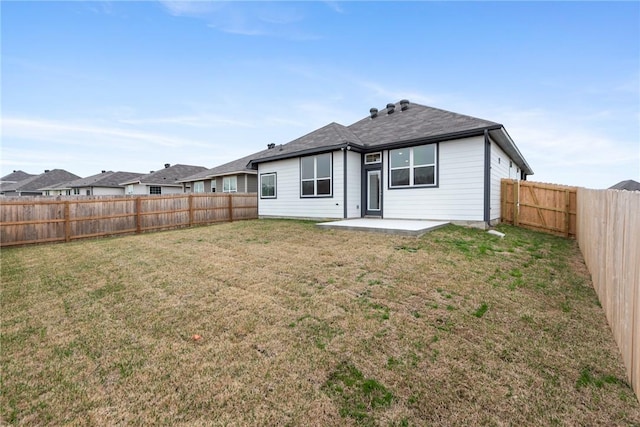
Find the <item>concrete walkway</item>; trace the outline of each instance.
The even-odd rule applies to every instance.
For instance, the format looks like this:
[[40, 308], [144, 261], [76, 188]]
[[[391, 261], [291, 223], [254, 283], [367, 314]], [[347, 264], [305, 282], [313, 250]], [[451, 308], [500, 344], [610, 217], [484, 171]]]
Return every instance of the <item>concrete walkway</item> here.
[[316, 224], [318, 227], [330, 229], [340, 229], [362, 231], [377, 232], [402, 235], [419, 236], [427, 232], [448, 224], [450, 222], [444, 221], [410, 220], [388, 219], [364, 218], [358, 218], [328, 222], [324, 222]]

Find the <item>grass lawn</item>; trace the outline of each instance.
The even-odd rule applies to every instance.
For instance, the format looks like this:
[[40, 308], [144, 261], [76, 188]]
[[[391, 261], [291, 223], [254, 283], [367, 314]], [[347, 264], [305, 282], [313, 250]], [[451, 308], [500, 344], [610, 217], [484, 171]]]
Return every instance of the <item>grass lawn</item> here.
[[144, 235], [2, 250], [0, 424], [47, 425], [379, 425], [383, 426], [436, 425], [640, 425], [640, 406], [632, 391], [576, 242], [507, 226], [497, 227], [506, 234], [504, 240], [475, 229], [448, 226], [419, 238], [319, 229], [310, 221], [256, 220]]

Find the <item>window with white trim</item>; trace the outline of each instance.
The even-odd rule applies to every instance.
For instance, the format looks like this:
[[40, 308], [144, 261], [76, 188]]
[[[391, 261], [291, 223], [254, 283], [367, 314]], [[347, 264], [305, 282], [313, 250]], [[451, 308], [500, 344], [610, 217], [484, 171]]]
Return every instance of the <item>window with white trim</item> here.
[[228, 176], [223, 178], [223, 191], [224, 193], [237, 192], [237, 176]]
[[[134, 190], [134, 186], [133, 184], [129, 184], [127, 185], [126, 186], [126, 194], [133, 194]], [[79, 193], [79, 188], [78, 190], [78, 195]]]
[[390, 165], [389, 184], [389, 188], [399, 188], [419, 186], [436, 186], [436, 170], [437, 148], [436, 144], [429, 144], [420, 146], [391, 150], [389, 152], [389, 161]]
[[216, 192], [217, 184], [216, 178], [212, 178], [211, 183], [211, 192], [214, 193]]
[[79, 195], [80, 193], [80, 189], [78, 188], [73, 188], [73, 194], [75, 195]]
[[332, 195], [332, 178], [331, 174], [332, 168], [332, 158], [331, 153], [327, 153], [318, 155], [300, 158], [301, 172], [301, 197], [326, 197]]
[[276, 198], [276, 173], [266, 173], [260, 175], [260, 196], [262, 199], [271, 198]]
[[153, 195], [157, 195], [161, 194], [161, 186], [150, 186], [149, 189], [149, 194]]
[[196, 193], [204, 193], [204, 181], [196, 181], [198, 182], [194, 182], [193, 188], [193, 192]]

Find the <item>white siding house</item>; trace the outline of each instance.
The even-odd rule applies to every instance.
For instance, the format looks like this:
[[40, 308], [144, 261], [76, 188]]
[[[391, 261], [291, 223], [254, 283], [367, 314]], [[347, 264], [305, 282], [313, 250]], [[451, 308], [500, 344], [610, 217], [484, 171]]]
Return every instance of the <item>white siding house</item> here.
[[481, 119], [403, 101], [380, 110], [372, 109], [369, 116], [347, 127], [332, 123], [284, 145], [272, 146], [251, 159], [248, 165], [256, 170], [264, 189], [260, 191], [258, 212], [261, 217], [282, 217], [334, 219], [368, 217], [399, 219], [443, 220], [483, 227], [500, 220], [500, 179], [505, 178], [524, 179], [533, 172], [502, 125]]

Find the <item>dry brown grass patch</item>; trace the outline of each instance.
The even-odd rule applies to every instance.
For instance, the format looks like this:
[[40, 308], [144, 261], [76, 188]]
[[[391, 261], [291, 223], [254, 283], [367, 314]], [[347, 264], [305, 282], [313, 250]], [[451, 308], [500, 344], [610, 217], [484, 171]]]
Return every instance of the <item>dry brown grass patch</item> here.
[[307, 221], [260, 220], [136, 236], [2, 251], [1, 423], [10, 424], [61, 424], [274, 425], [630, 425], [640, 424], [640, 407], [625, 379], [623, 367], [576, 244], [572, 241], [508, 227], [499, 228], [508, 235], [502, 240], [477, 230], [449, 226], [419, 238], [319, 229]]

